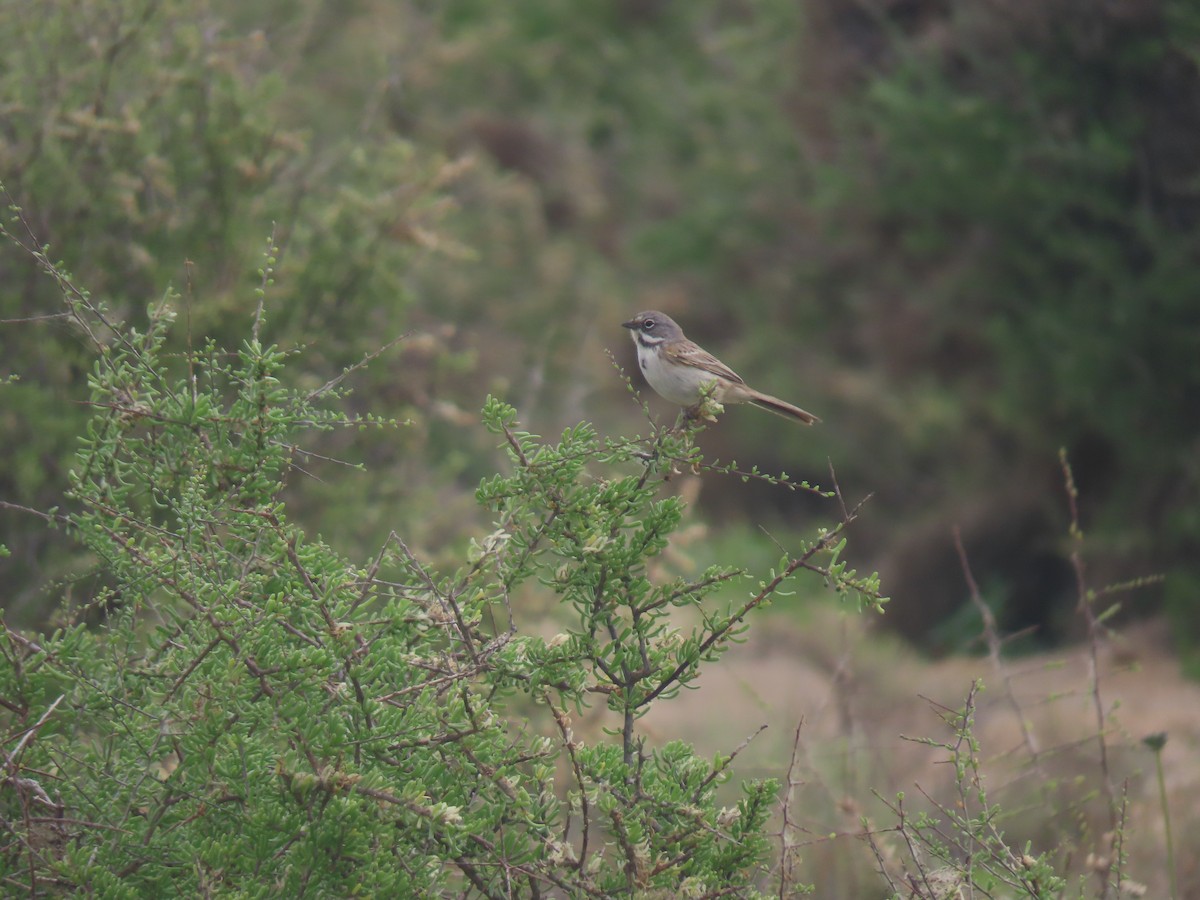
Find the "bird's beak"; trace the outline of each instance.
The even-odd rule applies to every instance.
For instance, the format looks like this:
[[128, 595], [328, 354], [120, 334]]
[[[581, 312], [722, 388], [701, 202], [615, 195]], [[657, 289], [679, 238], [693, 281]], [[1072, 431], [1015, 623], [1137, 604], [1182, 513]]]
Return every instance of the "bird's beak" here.
[[637, 319], [628, 321], [622, 323], [622, 327], [629, 329], [636, 329], [640, 327], [640, 324]]

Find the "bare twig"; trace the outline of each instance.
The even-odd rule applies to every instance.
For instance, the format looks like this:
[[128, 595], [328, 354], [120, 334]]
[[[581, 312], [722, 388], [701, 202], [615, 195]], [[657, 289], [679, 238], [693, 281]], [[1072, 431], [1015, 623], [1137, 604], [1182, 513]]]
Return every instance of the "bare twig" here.
[[730, 752], [720, 764], [714, 766], [711, 772], [702, 780], [692, 796], [693, 803], [699, 803], [704, 792], [722, 773], [731, 766], [735, 758], [743, 752], [759, 735], [770, 726], [763, 724], [754, 732], [743, 739], [741, 743]]
[[310, 401], [314, 400], [338, 386], [348, 376], [366, 367], [377, 358], [411, 335], [412, 331], [399, 335], [378, 348], [368, 353], [358, 362], [346, 368], [338, 375], [307, 395], [306, 400]]
[[804, 783], [795, 777], [799, 760], [801, 731], [804, 723], [803, 716], [796, 726], [790, 762], [787, 770], [786, 785], [780, 801], [782, 822], [779, 834], [780, 846], [780, 869], [779, 896], [780, 900], [787, 900], [791, 883], [791, 857], [793, 849], [791, 835], [794, 825], [791, 819], [791, 807], [796, 787]]
[[33, 515], [40, 518], [49, 523], [66, 523], [68, 520], [66, 516], [57, 516], [23, 505], [0, 500], [0, 509], [10, 510]]
[[11, 318], [0, 319], [0, 325], [21, 324], [71, 318], [71, 313], [54, 313], [50, 314]]
[[6, 756], [4, 766], [11, 776], [15, 776], [18, 772], [17, 759], [28, 743], [37, 733], [46, 722], [66, 695], [59, 695], [43, 713], [35, 724], [25, 730], [17, 744]]
[[1074, 571], [1079, 611], [1087, 625], [1089, 681], [1097, 728], [1096, 738], [1099, 755], [1102, 780], [1112, 831], [1117, 831], [1119, 816], [1116, 791], [1109, 764], [1105, 722], [1106, 716], [1100, 685], [1100, 648], [1105, 635], [1105, 628], [1096, 615], [1092, 605], [1092, 595], [1087, 586], [1085, 566], [1082, 555], [1083, 533], [1080, 526], [1078, 507], [1078, 492], [1066, 450], [1061, 449], [1060, 458], [1070, 515], [1069, 533], [1071, 540], [1070, 562]]
[[[566, 750], [579, 792], [581, 827], [580, 848], [576, 864], [579, 872], [586, 872], [589, 836], [591, 828], [588, 788], [582, 768], [575, 751], [577, 746], [566, 713], [557, 708], [543, 690], [543, 698], [551, 712], [559, 731], [563, 746]], [[565, 818], [562, 841], [565, 845], [569, 845], [570, 835], [570, 818], [569, 813]]]
[[992, 610], [984, 600], [972, 572], [967, 554], [963, 544], [960, 529], [956, 525], [953, 529], [954, 544], [968, 587], [969, 595], [983, 622], [984, 636], [988, 648], [990, 661], [997, 675], [1003, 681], [1008, 702], [1017, 718], [1024, 743], [1035, 765], [1040, 766], [1038, 742], [1015, 695], [1012, 678], [1002, 659], [1003, 642]]

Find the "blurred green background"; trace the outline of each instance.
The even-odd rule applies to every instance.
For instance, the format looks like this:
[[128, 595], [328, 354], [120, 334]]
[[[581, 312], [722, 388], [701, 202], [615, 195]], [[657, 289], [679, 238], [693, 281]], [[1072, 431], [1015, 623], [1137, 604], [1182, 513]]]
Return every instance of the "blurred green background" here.
[[[1033, 643], [1070, 641], [1076, 619], [1059, 448], [1066, 447], [1079, 485], [1092, 584], [1163, 572], [1163, 582], [1125, 598], [1126, 615], [1169, 615], [1181, 655], [1200, 673], [1200, 6], [1186, 0], [1024, 0], [1003, 4], [953, 4], [937, 0], [700, 2], [279, 0], [48, 0], [0, 5], [0, 177], [35, 234], [116, 317], [136, 324], [170, 284], [181, 294], [177, 350], [210, 336], [234, 345], [246, 336], [267, 235], [281, 248], [264, 337], [303, 353], [290, 371], [317, 387], [391, 338], [409, 336], [351, 381], [355, 409], [412, 421], [404, 429], [321, 438], [313, 447], [368, 471], [323, 464], [297, 481], [292, 514], [348, 552], [377, 546], [395, 528], [426, 557], [451, 559], [481, 526], [472, 491], [500, 460], [476, 416], [488, 391], [515, 403], [530, 430], [549, 435], [584, 417], [617, 434], [646, 428], [605, 350], [632, 373], [633, 349], [619, 323], [639, 309], [662, 308], [756, 386], [818, 413], [824, 423], [807, 430], [749, 408], [732, 409], [700, 438], [708, 455], [828, 484], [830, 463], [849, 501], [874, 494], [851, 538], [855, 564], [884, 575], [890, 627], [934, 653], [966, 649], [977, 630], [950, 534], [959, 525], [977, 577], [1007, 632], [1033, 627]], [[0, 388], [0, 499], [39, 510], [59, 503], [85, 408], [88, 350], [61, 312], [56, 288], [13, 246], [0, 251], [0, 376], [20, 376]], [[736, 564], [761, 551], [761, 525], [782, 541], [838, 515], [830, 504], [734, 480], [704, 479], [695, 499], [711, 542], [690, 552]], [[38, 623], [89, 564], [67, 538], [0, 510], [0, 579], [10, 620]]]

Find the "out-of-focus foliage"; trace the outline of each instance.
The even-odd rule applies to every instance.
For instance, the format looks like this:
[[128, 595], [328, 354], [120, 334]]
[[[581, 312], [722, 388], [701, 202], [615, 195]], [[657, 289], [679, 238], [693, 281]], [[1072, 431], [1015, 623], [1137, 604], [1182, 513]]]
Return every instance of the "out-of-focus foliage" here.
[[[372, 462], [372, 478], [328, 476], [294, 512], [344, 540], [377, 539], [393, 525], [422, 520], [432, 547], [454, 542], [472, 513], [466, 489], [488, 465], [487, 450], [464, 427], [488, 390], [510, 399], [537, 428], [558, 428], [586, 413], [605, 423], [630, 414], [603, 349], [628, 363], [628, 341], [615, 323], [637, 308], [663, 307], [751, 382], [820, 413], [822, 427], [802, 431], [740, 409], [703, 437], [707, 451], [819, 478], [832, 458], [844, 483], [878, 495], [865, 545], [877, 555], [899, 597], [891, 621], [916, 638], [964, 599], [948, 534], [956, 522], [1007, 627], [1036, 623], [1047, 637], [1062, 636], [1053, 605], [1067, 584], [1056, 448], [1066, 444], [1080, 478], [1084, 525], [1104, 547], [1096, 580], [1159, 568], [1169, 573], [1165, 595], [1187, 622], [1200, 579], [1190, 549], [1200, 537], [1197, 459], [1196, 230], [1198, 14], [1186, 0], [1094, 6], [1068, 0], [981, 7], [932, 1], [852, 6], [835, 2], [529, 3], [198, 3], [8, 4], [3, 27], [18, 36], [2, 64], [3, 176], [47, 240], [116, 308], [140, 309], [165, 281], [204, 285], [189, 308], [194, 336], [222, 332], [250, 251], [275, 222], [285, 293], [268, 327], [282, 346], [305, 345], [315, 387], [358, 358], [374, 338], [414, 333], [355, 383], [378, 411], [416, 422], [402, 437], [356, 436], [353, 456]], [[5, 369], [26, 374], [21, 388], [5, 387], [4, 424], [33, 438], [4, 448], [5, 495], [32, 504], [51, 495], [79, 413], [80, 360], [69, 329], [55, 324], [4, 328]], [[714, 520], [805, 520], [809, 506], [710, 484], [700, 499]], [[25, 595], [57, 570], [37, 538], [15, 536], [9, 567]], [[3, 260], [5, 317], [45, 313], [47, 288]], [[330, 456], [348, 455], [344, 435], [331, 437]]]
[[[213, 3], [123, 1], [5, 5], [0, 12], [0, 30], [8, 36], [0, 83], [5, 122], [0, 145], [0, 173], [11, 200], [26, 210], [31, 241], [48, 243], [117, 318], [133, 318], [171, 282], [181, 293], [185, 327], [173, 339], [176, 351], [210, 338], [231, 339], [230, 323], [244, 318], [249, 274], [254, 272], [264, 236], [274, 231], [289, 285], [267, 329], [286, 346], [313, 344], [306, 376], [314, 388], [403, 329], [411, 299], [404, 280], [413, 248], [438, 244], [437, 224], [449, 205], [443, 189], [458, 170], [440, 154], [422, 152], [384, 127], [316, 137], [311, 129], [284, 125], [280, 104], [284, 85], [269, 39], [262, 31], [234, 32]], [[56, 315], [58, 289], [5, 247], [0, 252], [0, 317], [12, 320], [0, 334], [3, 371], [21, 380], [4, 388], [4, 433], [23, 436], [0, 449], [0, 494], [14, 502], [42, 508], [62, 489], [71, 432], [80, 430], [88, 411], [81, 403], [86, 367], [77, 331]], [[39, 583], [71, 567], [6, 513], [5, 540], [14, 551], [8, 608], [31, 606]], [[417, 391], [446, 348], [426, 342], [410, 378]], [[400, 416], [414, 401], [414, 390], [392, 383], [386, 406]]]
[[[569, 875], [599, 893], [628, 889], [651, 857], [655, 889], [677, 894], [756, 879], [769, 787], [758, 781], [724, 811], [713, 793], [729, 759], [707, 765], [681, 744], [639, 745], [639, 702], [666, 698], [721, 649], [701, 635], [739, 636], [720, 574], [763, 550], [759, 524], [788, 545], [811, 525], [813, 496], [664, 468], [645, 444], [599, 441], [639, 417], [603, 351], [632, 359], [620, 321], [639, 308], [662, 307], [752, 382], [822, 415], [812, 430], [737, 408], [700, 436], [706, 454], [824, 482], [830, 460], [849, 495], [876, 494], [853, 549], [875, 555], [896, 598], [885, 621], [937, 647], [961, 648], [979, 629], [949, 537], [955, 523], [1002, 632], [1036, 622], [1039, 638], [1070, 634], [1054, 603], [1072, 594], [1057, 447], [1066, 444], [1078, 478], [1092, 584], [1162, 568], [1181, 643], [1195, 627], [1200, 519], [1195, 298], [1200, 15], [1187, 0], [842, 3], [838, 0], [558, 3], [223, 0], [45, 0], [0, 5], [0, 176], [29, 221], [22, 243], [48, 243], [124, 331], [89, 324], [115, 353], [98, 366], [81, 320], [62, 315], [60, 288], [5, 243], [0, 254], [0, 540], [8, 749], [6, 873], [103, 891], [229, 888], [242, 865], [288, 889], [410, 891], [463, 886], [494, 834], [504, 862]], [[917, 818], [895, 832], [971, 870], [1000, 822], [990, 804], [949, 818], [963, 853]], [[343, 409], [411, 422], [408, 428], [322, 431], [313, 399], [365, 354], [407, 333], [391, 350], [338, 384]], [[1042, 846], [1080, 863], [1085, 845], [1119, 867], [1121, 829], [1074, 845], [1075, 800], [1057, 808], [1068, 827], [1026, 826]], [[620, 715], [620, 740], [583, 745], [563, 717], [588, 695]], [[266, 235], [279, 273], [259, 339], [244, 341]], [[825, 828], [856, 810], [823, 782], [828, 805], [793, 851], [838, 853]], [[488, 515], [524, 522], [521, 541], [554, 540], [553, 565], [512, 552], [514, 529], [479, 526]], [[600, 874], [574, 863], [576, 825], [590, 815], [609, 842], [590, 848]], [[876, 641], [863, 651], [881, 698], [899, 681]], [[675, 632], [657, 613], [704, 596], [695, 631]], [[561, 635], [506, 637], [506, 603]], [[971, 730], [953, 723], [959, 791], [976, 752]], [[511, 728], [537, 708], [568, 779], [533, 733]], [[51, 617], [64, 627], [39, 641], [13, 623]], [[686, 536], [662, 548], [684, 505], [699, 496]], [[860, 721], [841, 693], [835, 702], [850, 744]], [[568, 839], [543, 841], [555, 816], [576, 816]], [[907, 865], [893, 854], [878, 865], [908, 889]], [[845, 587], [855, 576], [835, 559], [824, 574]], [[829, 660], [837, 685], [848, 684], [846, 659]], [[177, 323], [156, 303], [170, 283]], [[669, 480], [657, 494], [628, 470]], [[245, 816], [253, 846], [230, 841]], [[81, 540], [44, 528], [37, 510]], [[848, 789], [863, 786], [839, 754]], [[1014, 863], [1004, 840], [986, 846]]]
[[[952, 387], [959, 411], [945, 445], [972, 479], [1028, 479], [1038, 458], [1051, 462], [1056, 446], [1067, 446], [1080, 474], [1088, 528], [1108, 551], [1102, 577], [1115, 577], [1134, 558], [1173, 572], [1167, 583], [1179, 621], [1195, 639], [1197, 505], [1200, 500], [1200, 355], [1196, 351], [1200, 330], [1200, 72], [1197, 67], [1200, 12], [1190, 3], [1118, 4], [1101, 16], [1081, 16], [1078, 2], [1053, 2], [1005, 7], [957, 7], [926, 22], [866, 84], [858, 118], [874, 162], [863, 191], [849, 191], [888, 265], [871, 287], [905, 294], [900, 314], [918, 323], [895, 358], [907, 367], [923, 363], [941, 388]], [[992, 435], [990, 460], [963, 457], [972, 431]]]

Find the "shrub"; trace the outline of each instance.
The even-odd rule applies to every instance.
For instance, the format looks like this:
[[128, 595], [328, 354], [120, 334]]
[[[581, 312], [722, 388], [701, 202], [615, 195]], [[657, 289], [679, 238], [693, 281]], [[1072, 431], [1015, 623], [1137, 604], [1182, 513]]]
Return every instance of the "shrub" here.
[[[746, 617], [807, 569], [869, 606], [882, 604], [874, 578], [860, 579], [838, 561], [844, 524], [822, 533], [738, 603], [715, 604], [712, 592], [745, 573], [714, 567], [695, 579], [652, 579], [647, 570], [681, 520], [683, 503], [662, 489], [676, 467], [702, 465], [688, 433], [659, 428], [643, 439], [602, 439], [584, 422], [552, 444], [520, 430], [512, 407], [490, 398], [483, 419], [506, 449], [512, 471], [484, 479], [476, 495], [496, 519], [453, 571], [436, 571], [395, 534], [370, 558], [352, 561], [290, 522], [280, 493], [306, 453], [300, 442], [315, 429], [392, 425], [336, 412], [337, 382], [309, 392], [286, 386], [287, 354], [260, 341], [262, 303], [275, 258], [268, 256], [251, 333], [235, 351], [207, 342], [175, 366], [164, 359], [173, 296], [150, 308], [144, 331], [115, 323], [39, 249], [34, 258], [63, 286], [71, 319], [94, 340], [90, 418], [75, 459], [67, 503], [44, 517], [87, 547], [96, 560], [94, 596], [61, 612], [61, 628], [36, 638], [4, 626], [0, 686], [7, 751], [0, 865], [6, 884], [27, 891], [86, 891], [104, 895], [283, 894], [420, 896], [442, 889], [493, 897], [561, 890], [571, 894], [752, 895], [769, 849], [765, 829], [777, 790], [773, 780], [746, 782], [733, 806], [721, 807], [716, 789], [730, 778], [732, 754], [707, 762], [679, 741], [651, 747], [636, 724], [651, 704], [668, 701], [746, 629]], [[514, 605], [539, 590], [561, 596], [563, 631], [548, 639], [517, 628]], [[574, 733], [571, 718], [594, 699], [613, 713], [612, 737], [588, 743]], [[102, 616], [100, 628], [84, 625], [84, 613]]]

